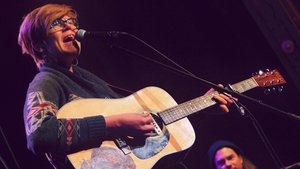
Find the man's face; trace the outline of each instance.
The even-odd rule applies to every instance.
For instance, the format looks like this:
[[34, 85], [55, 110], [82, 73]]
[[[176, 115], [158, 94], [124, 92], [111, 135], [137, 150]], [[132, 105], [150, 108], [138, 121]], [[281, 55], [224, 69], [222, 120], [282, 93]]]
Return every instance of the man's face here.
[[48, 54], [49, 55], [61, 61], [62, 60], [67, 62], [71, 61], [80, 54], [81, 50], [81, 43], [76, 40], [75, 39], [75, 33], [78, 31], [77, 26], [77, 21], [74, 19], [67, 16], [65, 16], [61, 18], [56, 20], [51, 24], [49, 32], [47, 41], [46, 42], [46, 47]]
[[214, 160], [216, 168], [219, 169], [243, 169], [243, 161], [242, 156], [237, 154], [233, 149], [226, 147], [225, 147], [218, 150], [215, 155], [215, 160]]

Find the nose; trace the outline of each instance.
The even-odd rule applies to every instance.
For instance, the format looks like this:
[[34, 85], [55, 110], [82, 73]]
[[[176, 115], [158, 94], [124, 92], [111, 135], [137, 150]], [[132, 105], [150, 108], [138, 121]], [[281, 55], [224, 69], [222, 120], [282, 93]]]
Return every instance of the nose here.
[[67, 29], [72, 29], [76, 28], [73, 24], [66, 22], [65, 21], [64, 25], [63, 25], [65, 29], [69, 28]]
[[64, 31], [73, 30], [71, 31], [76, 31], [78, 28], [74, 25], [70, 23], [64, 23], [63, 30]]

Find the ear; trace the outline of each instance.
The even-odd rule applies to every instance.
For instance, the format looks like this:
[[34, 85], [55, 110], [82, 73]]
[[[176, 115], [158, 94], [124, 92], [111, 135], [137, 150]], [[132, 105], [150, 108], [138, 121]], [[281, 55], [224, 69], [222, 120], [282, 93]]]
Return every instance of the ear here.
[[38, 56], [38, 59], [43, 59], [41, 60], [45, 59], [43, 57], [45, 54], [47, 50], [46, 45], [46, 44], [43, 40], [43, 42], [38, 43], [34, 45], [34, 51], [37, 58]]
[[44, 41], [41, 42], [36, 44], [34, 48], [35, 51], [41, 53], [45, 52], [46, 50], [46, 42]]
[[239, 155], [239, 156], [241, 163], [242, 165], [244, 161], [244, 159], [242, 155]]

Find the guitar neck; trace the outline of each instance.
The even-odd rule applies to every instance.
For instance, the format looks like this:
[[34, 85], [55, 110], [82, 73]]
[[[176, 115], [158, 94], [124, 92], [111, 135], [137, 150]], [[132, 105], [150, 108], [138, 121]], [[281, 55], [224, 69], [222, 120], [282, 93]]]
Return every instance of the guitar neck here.
[[[216, 102], [212, 99], [214, 95], [219, 94], [217, 93], [219, 92], [215, 91], [208, 94], [204, 95], [183, 103], [171, 108], [165, 110], [159, 113], [158, 113], [161, 118], [166, 125], [174, 122], [204, 109], [212, 106], [216, 104]], [[257, 82], [252, 78], [250, 78], [245, 80], [229, 86], [234, 91], [241, 93], [245, 92], [258, 86]]]

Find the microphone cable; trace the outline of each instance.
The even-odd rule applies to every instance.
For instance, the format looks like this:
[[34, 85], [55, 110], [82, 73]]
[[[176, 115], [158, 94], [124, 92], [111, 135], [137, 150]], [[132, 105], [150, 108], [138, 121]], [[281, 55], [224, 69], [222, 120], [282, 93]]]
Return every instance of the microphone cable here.
[[[12, 150], [9, 144], [8, 143], [8, 142], [4, 133], [1, 126], [0, 127], [0, 131], [6, 145], [15, 163], [17, 167], [17, 169], [20, 169], [20, 167]], [[0, 159], [2, 163], [6, 168], [7, 169], [9, 169], [4, 160], [0, 155]]]

